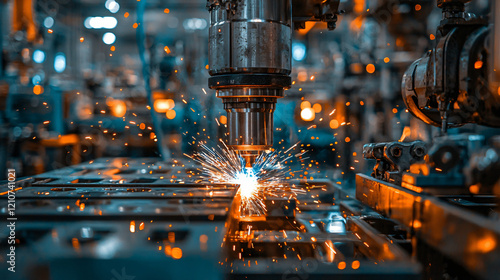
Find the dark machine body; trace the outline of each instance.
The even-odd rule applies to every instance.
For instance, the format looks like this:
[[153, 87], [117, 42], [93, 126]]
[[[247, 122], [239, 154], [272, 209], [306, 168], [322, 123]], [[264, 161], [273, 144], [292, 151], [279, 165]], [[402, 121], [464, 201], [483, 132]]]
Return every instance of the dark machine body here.
[[435, 126], [442, 127], [444, 132], [449, 127], [457, 127], [469, 123], [475, 123], [488, 126], [500, 127], [500, 96], [497, 91], [497, 87], [491, 86], [488, 81], [490, 73], [494, 72], [493, 57], [499, 52], [487, 41], [493, 41], [495, 36], [491, 31], [492, 27], [488, 25], [488, 20], [464, 11], [464, 3], [470, 1], [438, 1], [438, 5], [443, 11], [443, 18], [440, 25], [437, 29], [438, 39], [436, 47], [428, 52], [426, 56], [414, 62], [408, 69], [403, 78], [402, 89], [403, 100], [412, 114], [426, 123]]

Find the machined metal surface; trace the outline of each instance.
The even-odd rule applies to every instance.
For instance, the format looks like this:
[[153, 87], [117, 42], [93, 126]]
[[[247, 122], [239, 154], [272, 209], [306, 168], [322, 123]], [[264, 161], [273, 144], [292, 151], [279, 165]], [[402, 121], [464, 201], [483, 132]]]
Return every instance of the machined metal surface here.
[[500, 227], [497, 221], [488, 216], [498, 205], [496, 198], [491, 196], [455, 196], [451, 195], [438, 197], [416, 192], [412, 190], [375, 179], [359, 173], [356, 178], [356, 198], [363, 203], [389, 218], [398, 221], [408, 229], [419, 240], [443, 254], [467, 270], [470, 274], [482, 279], [497, 279], [500, 272], [498, 261], [500, 257]]
[[273, 132], [273, 114], [276, 101], [283, 96], [284, 89], [291, 85], [291, 31], [292, 25], [291, 0], [244, 0], [242, 1], [216, 1], [208, 2], [211, 18], [211, 22], [209, 30], [209, 72], [212, 77], [209, 80], [209, 86], [217, 91], [217, 96], [223, 99], [225, 109], [228, 115], [229, 139], [228, 144], [245, 158], [248, 166], [252, 165], [258, 155], [264, 150], [271, 148]]
[[273, 143], [273, 115], [276, 104], [276, 97], [282, 95], [282, 90], [275, 90], [263, 88], [249, 88], [245, 89], [238, 89], [218, 90], [217, 96], [223, 98], [224, 102], [224, 107], [228, 116], [228, 127], [231, 132], [228, 136], [228, 145], [234, 149], [238, 150], [248, 163], [252, 164], [258, 153], [271, 148]]
[[[13, 279], [109, 279], [128, 276], [137, 279], [149, 279], [161, 277], [180, 279], [265, 279], [307, 277], [311, 279], [363, 277], [367, 279], [399, 279], [403, 277], [410, 279], [420, 279], [420, 265], [412, 260], [403, 250], [383, 237], [369, 221], [354, 217], [346, 218], [341, 215], [338, 201], [346, 197], [328, 181], [304, 182], [288, 182], [304, 191], [295, 197], [285, 189], [275, 197], [264, 198], [268, 213], [263, 216], [243, 215], [236, 185], [199, 184], [195, 166], [186, 161], [176, 160], [161, 163], [156, 159], [136, 159], [118, 158], [99, 160], [46, 173], [19, 181], [16, 186], [16, 253], [18, 273], [7, 275], [5, 257], [8, 249], [5, 245], [9, 232], [8, 228], [0, 228], [1, 250], [0, 278]], [[7, 217], [7, 196], [3, 192], [0, 196], [0, 215], [3, 220]]]
[[[336, 279], [369, 278], [399, 279], [403, 277], [416, 280], [420, 278], [420, 266], [409, 258], [407, 253], [384, 237], [381, 233], [361, 218], [357, 217], [343, 217], [340, 212], [339, 203], [343, 196], [339, 190], [325, 182], [321, 181], [303, 186], [308, 190], [306, 195], [298, 195], [295, 201], [285, 197], [273, 197], [265, 198], [270, 212], [266, 217], [241, 215], [245, 212], [238, 207], [240, 197], [236, 196], [227, 221], [228, 226], [224, 240], [226, 261], [224, 264], [228, 267], [229, 279], [275, 279], [280, 277], [284, 279], [321, 279], [332, 277]], [[316, 199], [321, 197], [321, 203]], [[262, 255], [269, 258], [262, 259]], [[291, 207], [295, 207], [291, 213]]]
[[247, 0], [243, 1], [234, 1], [234, 7], [229, 8], [219, 5], [213, 6], [210, 11], [211, 17], [211, 22], [209, 30], [209, 73], [213, 75], [229, 73], [268, 73], [288, 75], [291, 71], [291, 4], [289, 0]]
[[[222, 279], [217, 262], [224, 231], [226, 216], [236, 190], [235, 186], [223, 185], [213, 187], [195, 182], [196, 167], [185, 162], [174, 160], [165, 163], [152, 158], [142, 159], [113, 158], [97, 160], [76, 166], [61, 169], [18, 181], [16, 195], [16, 274], [6, 270], [7, 238], [10, 229], [3, 227], [0, 231], [2, 246], [0, 279], [129, 279], [149, 279], [161, 277], [176, 279], [186, 278], [186, 269], [195, 261], [198, 268], [189, 272], [190, 277], [209, 279]], [[3, 192], [0, 197], [0, 215], [4, 220], [7, 216], [7, 195]]]

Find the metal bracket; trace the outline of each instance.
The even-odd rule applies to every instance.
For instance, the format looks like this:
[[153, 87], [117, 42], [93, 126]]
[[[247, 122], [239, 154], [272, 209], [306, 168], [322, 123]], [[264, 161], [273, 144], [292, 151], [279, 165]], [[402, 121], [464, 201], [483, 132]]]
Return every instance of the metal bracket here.
[[411, 164], [423, 161], [424, 157], [427, 153], [426, 144], [422, 141], [416, 141], [407, 143], [401, 142], [377, 143], [364, 144], [363, 151], [364, 158], [369, 159], [375, 159], [377, 162], [373, 170], [372, 177], [393, 183], [400, 184], [401, 182], [403, 172], [409, 170]]

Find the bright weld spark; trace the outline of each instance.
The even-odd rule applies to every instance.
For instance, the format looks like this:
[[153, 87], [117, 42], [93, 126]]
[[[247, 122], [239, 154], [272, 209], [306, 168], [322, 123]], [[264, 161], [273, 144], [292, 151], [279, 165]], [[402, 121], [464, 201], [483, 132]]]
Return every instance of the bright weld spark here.
[[252, 197], [253, 196], [257, 195], [258, 189], [259, 184], [257, 178], [254, 173], [252, 168], [245, 168], [246, 170], [237, 174], [235, 180], [234, 178], [234, 183], [240, 185], [240, 189], [239, 192], [243, 199], [248, 199]]
[[242, 200], [240, 212], [242, 216], [251, 215], [263, 215], [267, 211], [264, 202], [264, 197], [296, 196], [296, 194], [304, 191], [294, 186], [290, 187], [283, 184], [284, 179], [289, 172], [294, 172], [285, 162], [297, 158], [299, 162], [305, 160], [302, 156], [304, 155], [305, 151], [294, 154], [290, 152], [300, 144], [298, 142], [286, 151], [277, 151], [266, 153], [262, 153], [256, 160], [252, 168], [246, 168], [245, 160], [221, 140], [220, 144], [215, 147], [210, 147], [201, 141], [199, 145], [200, 151], [190, 155], [185, 155], [202, 165], [201, 182], [235, 184], [240, 186], [238, 192]]

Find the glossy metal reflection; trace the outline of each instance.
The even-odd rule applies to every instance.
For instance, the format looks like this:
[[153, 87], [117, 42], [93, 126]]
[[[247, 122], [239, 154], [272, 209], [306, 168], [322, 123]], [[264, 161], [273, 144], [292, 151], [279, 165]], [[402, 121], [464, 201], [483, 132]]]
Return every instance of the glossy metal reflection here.
[[239, 152], [246, 160], [247, 166], [251, 166], [259, 154], [272, 146], [273, 132], [273, 115], [277, 99], [283, 97], [283, 91], [290, 86], [291, 60], [291, 5], [290, 0], [243, 0], [224, 5], [219, 1], [214, 1], [209, 7], [211, 15], [211, 24], [209, 32], [209, 72], [211, 76], [209, 83], [210, 87], [217, 90], [217, 97], [223, 99], [224, 107], [228, 115], [228, 124], [229, 132], [228, 145]]

